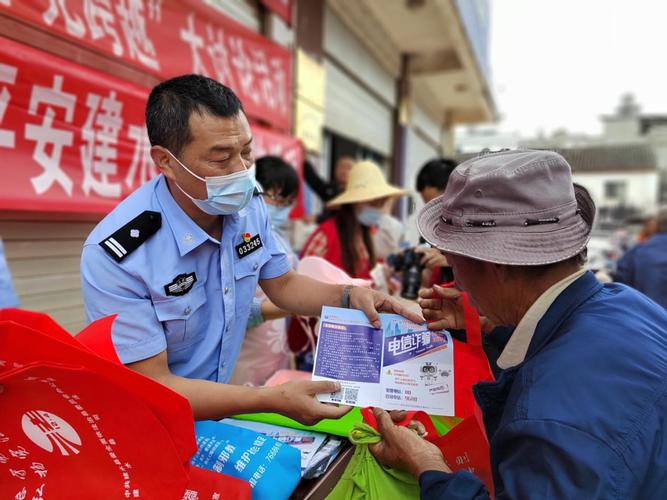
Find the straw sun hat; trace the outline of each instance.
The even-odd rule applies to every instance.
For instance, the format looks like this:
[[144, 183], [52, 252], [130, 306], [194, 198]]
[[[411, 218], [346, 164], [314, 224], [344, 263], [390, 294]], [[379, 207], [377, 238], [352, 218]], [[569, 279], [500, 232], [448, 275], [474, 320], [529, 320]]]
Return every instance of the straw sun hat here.
[[371, 201], [387, 197], [403, 195], [406, 191], [388, 183], [385, 179], [384, 175], [380, 168], [374, 163], [369, 161], [362, 161], [354, 164], [349, 173], [349, 178], [346, 190], [326, 204], [330, 207], [338, 205]]

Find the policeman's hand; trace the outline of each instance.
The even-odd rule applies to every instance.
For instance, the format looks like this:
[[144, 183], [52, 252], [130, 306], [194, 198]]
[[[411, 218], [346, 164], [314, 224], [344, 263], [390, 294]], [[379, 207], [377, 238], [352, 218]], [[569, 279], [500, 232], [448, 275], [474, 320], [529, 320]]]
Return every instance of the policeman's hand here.
[[[419, 297], [418, 302], [421, 307], [424, 317], [429, 322], [428, 328], [432, 330], [453, 329], [464, 329], [465, 325], [463, 307], [463, 303], [460, 290], [453, 288], [444, 288], [436, 285], [431, 288], [427, 288], [419, 290]], [[485, 316], [480, 316], [481, 327], [484, 332], [490, 332], [495, 326]]]
[[316, 394], [332, 393], [340, 391], [340, 384], [328, 381], [294, 380], [268, 389], [273, 390], [271, 407], [278, 413], [285, 415], [305, 425], [313, 425], [326, 418], [331, 419], [336, 419], [340, 418], [350, 411], [352, 407], [348, 406], [327, 404], [319, 402], [316, 398]]
[[416, 431], [407, 427], [396, 426], [387, 412], [379, 408], [373, 409], [378, 425], [378, 430], [383, 438], [381, 442], [369, 446], [369, 449], [379, 462], [390, 467], [407, 471], [417, 478], [424, 472], [430, 470], [437, 470], [447, 472], [452, 472], [447, 466], [440, 451], [436, 446], [420, 437]]
[[398, 314], [403, 316], [413, 322], [418, 323], [423, 323], [425, 319], [415, 312], [411, 311], [397, 300], [386, 294], [364, 287], [353, 287], [350, 292], [350, 307], [356, 309], [362, 310], [366, 315], [371, 324], [376, 328], [380, 328], [379, 312], [385, 312]]
[[449, 265], [446, 258], [437, 248], [427, 247], [415, 247], [415, 253], [419, 253], [423, 254], [420, 263], [427, 269], [432, 269], [435, 267], [448, 267]]

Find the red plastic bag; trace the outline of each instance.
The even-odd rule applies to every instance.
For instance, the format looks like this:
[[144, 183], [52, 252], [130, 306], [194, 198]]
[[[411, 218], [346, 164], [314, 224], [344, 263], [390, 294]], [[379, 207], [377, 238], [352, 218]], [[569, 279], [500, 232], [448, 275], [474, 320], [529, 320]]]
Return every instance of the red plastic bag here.
[[487, 488], [493, 498], [494, 490], [492, 472], [490, 462], [490, 448], [483, 425], [477, 415], [473, 415], [466, 418], [446, 434], [430, 440], [434, 444], [440, 449], [447, 464], [452, 471], [467, 470], [477, 475]]
[[114, 351], [109, 351], [112, 316], [91, 324], [82, 334], [88, 344], [103, 351], [108, 360], [98, 356], [71, 336], [46, 315], [15, 310], [1, 310], [0, 318], [0, 447], [0, 498], [182, 498], [187, 499], [250, 498], [250, 485], [238, 479], [192, 467], [189, 461], [196, 449], [192, 411], [186, 399], [156, 382], [118, 364]]
[[[477, 405], [472, 391], [472, 386], [481, 381], [493, 381], [494, 377], [487, 358], [482, 346], [482, 337], [480, 317], [476, 310], [470, 303], [467, 292], [461, 292], [463, 307], [467, 342], [463, 342], [452, 339], [454, 346], [454, 367], [455, 417], [466, 418], [473, 414]], [[446, 287], [454, 286], [453, 282], [441, 286]]]

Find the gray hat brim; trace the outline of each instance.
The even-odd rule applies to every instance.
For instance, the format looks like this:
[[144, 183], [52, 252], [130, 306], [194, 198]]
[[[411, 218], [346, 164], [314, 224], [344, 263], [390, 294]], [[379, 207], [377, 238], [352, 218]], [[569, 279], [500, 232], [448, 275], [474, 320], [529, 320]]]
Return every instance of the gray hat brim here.
[[574, 189], [581, 215], [575, 224], [564, 227], [544, 226], [537, 226], [529, 228], [511, 227], [495, 227], [491, 228], [471, 227], [457, 227], [443, 222], [441, 218], [442, 210], [442, 196], [431, 201], [423, 207], [417, 218], [418, 230], [427, 242], [442, 251], [488, 262], [507, 265], [525, 266], [544, 265], [563, 261], [580, 253], [586, 247], [591, 235], [595, 206], [588, 192], [576, 183]]

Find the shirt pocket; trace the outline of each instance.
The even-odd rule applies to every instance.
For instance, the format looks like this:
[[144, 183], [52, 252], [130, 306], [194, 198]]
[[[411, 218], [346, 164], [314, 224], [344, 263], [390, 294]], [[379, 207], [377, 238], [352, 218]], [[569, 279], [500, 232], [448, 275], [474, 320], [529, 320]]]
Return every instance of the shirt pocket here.
[[174, 352], [190, 346], [202, 337], [205, 333], [207, 325], [205, 315], [206, 308], [201, 307], [206, 303], [206, 294], [203, 286], [199, 286], [182, 296], [173, 297], [153, 302], [157, 317], [162, 324], [166, 335], [168, 352]]
[[268, 251], [263, 248], [244, 258], [240, 259], [236, 262], [234, 271], [235, 285], [235, 296], [237, 317], [242, 316], [249, 309], [255, 295], [258, 284], [259, 274], [264, 264], [269, 261], [271, 257]]

